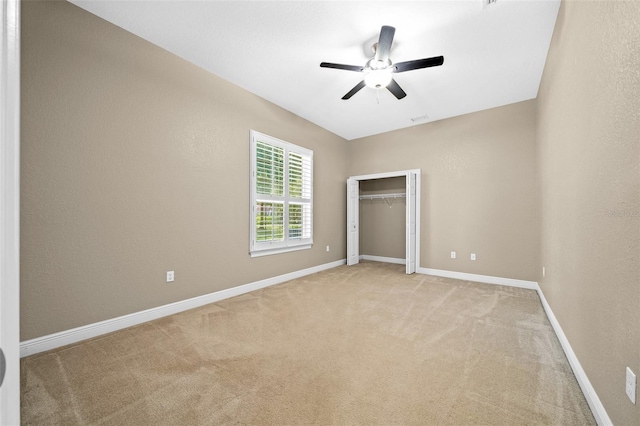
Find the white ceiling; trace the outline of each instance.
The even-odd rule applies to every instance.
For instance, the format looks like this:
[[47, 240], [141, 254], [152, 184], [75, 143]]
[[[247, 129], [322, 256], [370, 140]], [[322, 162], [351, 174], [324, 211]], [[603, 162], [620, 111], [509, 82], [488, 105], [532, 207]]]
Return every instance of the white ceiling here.
[[[561, 0], [500, 0], [484, 8], [483, 0], [403, 1], [220, 1], [150, 0], [120, 1], [70, 0], [75, 4], [205, 69], [348, 140], [536, 98], [559, 6]], [[408, 95], [400, 101], [385, 89], [379, 91], [366, 87], [347, 101], [340, 98], [364, 77], [359, 73], [318, 67], [322, 61], [363, 66], [372, 55], [371, 46], [376, 41], [382, 25], [393, 25], [396, 29], [390, 60], [397, 62], [444, 55], [444, 66], [404, 72], [393, 76]], [[428, 119], [414, 122], [410, 119], [427, 115]]]

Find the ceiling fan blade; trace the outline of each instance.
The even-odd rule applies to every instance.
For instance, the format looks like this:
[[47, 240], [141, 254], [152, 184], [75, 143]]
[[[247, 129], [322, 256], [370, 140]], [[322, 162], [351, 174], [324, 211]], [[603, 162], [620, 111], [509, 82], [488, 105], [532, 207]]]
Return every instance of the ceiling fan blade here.
[[395, 32], [395, 28], [390, 26], [382, 26], [381, 29], [379, 39], [376, 50], [375, 58], [377, 62], [378, 61], [387, 62], [389, 59], [391, 46], [392, 44]]
[[346, 94], [342, 97], [343, 100], [347, 100], [350, 99], [350, 98], [364, 87], [365, 87], [365, 83], [364, 80], [359, 83]]
[[393, 72], [398, 73], [412, 70], [425, 68], [430, 67], [439, 66], [443, 64], [444, 60], [444, 56], [438, 56], [436, 57], [428, 58], [397, 63], [393, 65]]
[[322, 62], [319, 67], [330, 68], [345, 70], [358, 72], [362, 72], [365, 68], [363, 66], [359, 66], [340, 64], [324, 62]]
[[394, 79], [392, 79], [390, 83], [387, 85], [387, 89], [398, 99], [402, 99], [407, 95], [404, 91]]

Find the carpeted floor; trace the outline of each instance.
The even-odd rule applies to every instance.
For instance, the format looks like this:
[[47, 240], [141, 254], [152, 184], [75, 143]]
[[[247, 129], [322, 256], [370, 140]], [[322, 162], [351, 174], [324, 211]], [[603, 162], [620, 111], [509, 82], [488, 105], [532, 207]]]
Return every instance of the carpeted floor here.
[[351, 267], [339, 267], [80, 343], [22, 359], [22, 424], [197, 425], [238, 424], [313, 425], [587, 425], [596, 424], [534, 291], [420, 275], [404, 275], [404, 266], [369, 262]]

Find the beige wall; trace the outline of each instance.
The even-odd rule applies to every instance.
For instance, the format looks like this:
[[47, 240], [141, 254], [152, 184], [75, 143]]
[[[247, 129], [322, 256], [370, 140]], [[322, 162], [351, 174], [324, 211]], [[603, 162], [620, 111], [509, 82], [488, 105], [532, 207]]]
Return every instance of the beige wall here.
[[[359, 175], [409, 169], [421, 169], [421, 267], [528, 280], [536, 280], [538, 265], [538, 226], [535, 133], [535, 101], [521, 103], [369, 137], [349, 142], [350, 175]], [[457, 251], [457, 259], [450, 259], [450, 251]], [[469, 257], [472, 252], [477, 254], [477, 261], [471, 261]]]
[[[345, 258], [345, 176], [418, 168], [422, 169], [421, 267], [538, 281], [614, 424], [640, 424], [639, 405], [633, 406], [624, 395], [624, 367], [629, 366], [640, 374], [640, 168], [638, 137], [640, 133], [640, 2], [562, 2], [538, 99], [348, 142], [67, 3], [53, 2], [22, 2], [22, 227], [21, 336], [24, 340], [309, 267]], [[248, 256], [249, 129], [257, 130], [315, 150], [315, 248], [295, 253], [252, 259]], [[398, 234], [391, 226], [375, 237], [394, 242]], [[398, 258], [399, 250], [367, 253], [364, 241], [362, 253]], [[176, 283], [163, 283], [166, 270], [176, 270]], [[458, 251], [458, 260], [448, 258], [451, 250]], [[478, 261], [469, 261], [470, 252], [477, 253]]]
[[[406, 219], [406, 204], [405, 199], [387, 199], [361, 200], [359, 210], [360, 216], [360, 255], [366, 255], [406, 259], [406, 233], [405, 229]], [[406, 193], [406, 177], [398, 177], [360, 181], [360, 194], [375, 194]]]
[[[21, 340], [25, 340], [345, 258], [346, 141], [68, 3], [27, 1], [22, 3], [22, 91]], [[311, 250], [251, 259], [249, 255], [249, 134], [250, 128], [314, 150], [315, 245]], [[175, 269], [176, 283], [165, 284], [165, 271]]]
[[582, 365], [615, 425], [640, 425], [640, 401], [634, 406], [625, 395], [625, 366], [640, 373], [640, 2], [562, 2], [538, 98], [538, 126], [541, 208], [541, 265], [546, 267], [546, 276], [540, 279], [540, 285]]

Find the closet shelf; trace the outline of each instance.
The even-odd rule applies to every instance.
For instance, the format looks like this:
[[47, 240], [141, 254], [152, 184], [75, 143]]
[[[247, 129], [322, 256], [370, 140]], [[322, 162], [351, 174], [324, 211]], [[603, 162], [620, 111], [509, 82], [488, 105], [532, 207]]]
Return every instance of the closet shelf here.
[[361, 200], [385, 199], [406, 198], [406, 194], [404, 193], [389, 193], [385, 194], [378, 194], [360, 195], [359, 198]]

